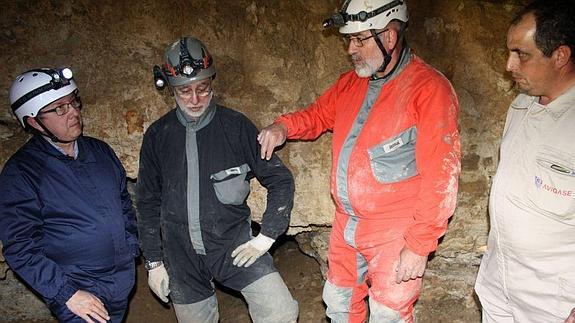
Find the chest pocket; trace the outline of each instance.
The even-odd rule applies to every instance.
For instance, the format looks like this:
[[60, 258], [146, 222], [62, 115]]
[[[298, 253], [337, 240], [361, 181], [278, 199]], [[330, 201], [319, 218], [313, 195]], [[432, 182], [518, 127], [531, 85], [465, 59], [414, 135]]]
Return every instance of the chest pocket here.
[[372, 172], [379, 183], [393, 183], [401, 181], [417, 175], [415, 155], [415, 147], [417, 131], [415, 125], [392, 138], [368, 149]]
[[575, 157], [548, 146], [544, 146], [537, 155], [535, 159], [535, 164], [533, 177], [533, 181], [528, 190], [528, 199], [538, 208], [543, 212], [559, 220], [575, 220]]
[[249, 181], [245, 180], [250, 168], [248, 164], [242, 164], [241, 166], [235, 167], [220, 171], [210, 176], [214, 189], [216, 195], [218, 199], [222, 204], [235, 205], [242, 205], [250, 191]]

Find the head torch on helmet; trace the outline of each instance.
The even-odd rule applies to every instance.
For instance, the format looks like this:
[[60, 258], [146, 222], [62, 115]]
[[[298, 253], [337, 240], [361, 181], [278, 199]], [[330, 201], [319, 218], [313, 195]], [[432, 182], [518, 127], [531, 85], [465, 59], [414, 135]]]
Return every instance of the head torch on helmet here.
[[215, 75], [215, 69], [213, 65], [213, 59], [203, 44], [199, 40], [189, 37], [184, 37], [179, 40], [179, 45], [173, 44], [166, 52], [166, 62], [161, 67], [157, 65], [153, 67], [154, 83], [158, 90], [162, 90], [168, 83], [173, 86], [183, 85], [193, 81], [203, 79]]
[[52, 90], [58, 90], [63, 87], [69, 85], [73, 77], [73, 74], [70, 68], [65, 67], [60, 69], [37, 69], [28, 71], [27, 73], [41, 73], [46, 74], [52, 78], [45, 84], [32, 90], [19, 98], [11, 104], [13, 111], [15, 111], [27, 102], [33, 98], [45, 92]]
[[369, 12], [365, 11], [361, 11], [354, 14], [347, 13], [348, 6], [352, 0], [346, 0], [343, 5], [341, 11], [337, 13], [323, 22], [323, 27], [326, 28], [335, 27], [339, 28], [345, 26], [349, 22], [365, 22], [370, 19], [378, 15], [394, 8], [398, 6], [402, 6], [405, 1], [399, 0], [392, 1]]
[[36, 117], [40, 110], [49, 104], [77, 90], [76, 84], [73, 78], [73, 73], [69, 67], [52, 69], [52, 68], [33, 69], [25, 72], [17, 76], [10, 89], [10, 102], [12, 110], [20, 122], [22, 126], [26, 128], [25, 118], [30, 117]]
[[65, 86], [70, 84], [70, 81], [74, 76], [71, 69], [66, 67], [59, 69], [41, 69], [31, 70], [27, 73], [43, 73], [49, 75], [52, 79], [47, 83], [29, 92], [22, 96], [12, 103], [12, 110], [15, 111], [31, 99], [45, 92], [52, 90], [57, 90]]

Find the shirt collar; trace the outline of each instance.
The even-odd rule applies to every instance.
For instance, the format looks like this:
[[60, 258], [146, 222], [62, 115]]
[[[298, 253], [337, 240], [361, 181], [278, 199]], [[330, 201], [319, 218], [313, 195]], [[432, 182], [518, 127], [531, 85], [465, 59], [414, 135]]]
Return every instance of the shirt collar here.
[[549, 114], [554, 120], [560, 119], [563, 114], [571, 107], [575, 106], [575, 86], [572, 86], [571, 88], [551, 102], [546, 105], [542, 105], [538, 103], [540, 97], [536, 96], [531, 96], [524, 94], [519, 94], [517, 98], [512, 102], [511, 107], [517, 109], [527, 109], [533, 105], [537, 105], [543, 108], [545, 112]]
[[[46, 141], [61, 153], [64, 155], [67, 155], [64, 150], [53, 141], [53, 140], [46, 136], [42, 136]], [[79, 150], [78, 148], [78, 144], [77, 139], [75, 142], [74, 140], [73, 151], [73, 158], [76, 159], [78, 158], [78, 154]]]
[[560, 118], [567, 110], [575, 105], [575, 86], [573, 86], [564, 93], [548, 104], [547, 107], [548, 113], [556, 120]]

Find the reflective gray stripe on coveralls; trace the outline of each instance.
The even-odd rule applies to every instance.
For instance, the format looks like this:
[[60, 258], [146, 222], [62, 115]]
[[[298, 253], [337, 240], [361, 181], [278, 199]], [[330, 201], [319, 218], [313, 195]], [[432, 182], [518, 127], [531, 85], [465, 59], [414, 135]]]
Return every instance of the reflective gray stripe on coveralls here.
[[369, 86], [368, 91], [360, 109], [344, 142], [341, 149], [337, 165], [336, 176], [336, 181], [337, 195], [340, 200], [345, 211], [350, 217], [348, 222], [344, 231], [344, 239], [350, 246], [355, 247], [355, 233], [358, 221], [357, 216], [354, 211], [350, 201], [347, 181], [348, 175], [348, 170], [350, 158], [358, 137], [368, 116], [370, 111], [380, 92], [383, 85], [397, 76], [409, 62], [411, 58], [409, 47], [405, 47], [402, 53], [398, 66], [392, 74], [384, 78], [369, 81]]
[[199, 209], [199, 194], [200, 190], [199, 183], [199, 174], [198, 151], [196, 133], [211, 122], [215, 114], [216, 110], [215, 103], [211, 102], [205, 111], [198, 120], [194, 120], [184, 113], [178, 105], [176, 114], [180, 123], [186, 127], [186, 151], [187, 173], [187, 209], [189, 233], [193, 247], [197, 254], [205, 255], [206, 253], [202, 238]]

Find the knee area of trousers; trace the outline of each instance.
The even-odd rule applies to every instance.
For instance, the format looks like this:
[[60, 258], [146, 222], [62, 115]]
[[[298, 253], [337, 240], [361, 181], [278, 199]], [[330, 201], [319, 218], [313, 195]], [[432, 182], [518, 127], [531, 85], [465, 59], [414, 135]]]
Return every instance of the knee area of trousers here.
[[270, 302], [262, 306], [250, 306], [249, 309], [250, 315], [254, 323], [265, 323], [270, 322], [285, 323], [289, 323], [296, 322], [299, 315], [299, 307], [298, 302], [292, 299], [289, 299], [282, 303], [278, 302]]
[[340, 287], [330, 283], [328, 279], [325, 283], [322, 295], [324, 301], [328, 307], [328, 311], [330, 309], [337, 312], [349, 312], [352, 294], [353, 289], [348, 287]]
[[298, 302], [291, 298], [291, 301], [287, 303], [281, 304], [283, 305], [275, 310], [272, 316], [268, 322], [288, 323], [297, 322], [299, 314], [299, 306]]
[[210, 297], [206, 299], [196, 303], [186, 304], [175, 304], [173, 305], [176, 315], [178, 322], [192, 322], [215, 323], [219, 322], [219, 315], [217, 299], [215, 294]]
[[377, 322], [400, 323], [406, 322], [402, 316], [399, 310], [394, 309], [371, 298], [369, 298], [369, 303], [370, 321]]
[[289, 323], [296, 322], [299, 314], [299, 307], [298, 303], [292, 296], [289, 290], [278, 272], [274, 272], [263, 277], [241, 290], [248, 304], [250, 315], [254, 323], [267, 322]]

